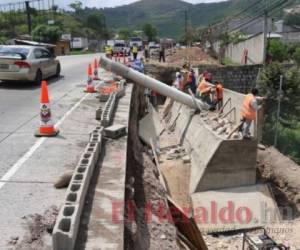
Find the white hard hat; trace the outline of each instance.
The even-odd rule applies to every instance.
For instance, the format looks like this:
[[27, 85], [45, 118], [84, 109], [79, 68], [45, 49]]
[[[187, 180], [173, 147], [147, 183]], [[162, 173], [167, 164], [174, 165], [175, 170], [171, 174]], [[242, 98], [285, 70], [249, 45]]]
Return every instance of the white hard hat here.
[[176, 77], [179, 77], [181, 75], [180, 72], [176, 72]]

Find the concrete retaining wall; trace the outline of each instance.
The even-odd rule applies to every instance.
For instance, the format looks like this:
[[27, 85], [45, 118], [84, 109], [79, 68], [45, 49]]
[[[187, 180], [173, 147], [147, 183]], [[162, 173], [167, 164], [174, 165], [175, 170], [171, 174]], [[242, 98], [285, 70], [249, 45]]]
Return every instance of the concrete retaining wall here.
[[[223, 137], [218, 135], [207, 126], [199, 115], [191, 116], [192, 110], [186, 106], [174, 103], [172, 110], [173, 117], [177, 115], [179, 110], [180, 114], [176, 123], [176, 131], [182, 139], [184, 147], [190, 152], [192, 162], [190, 184], [189, 190], [191, 194], [196, 192], [241, 186], [252, 185], [256, 183], [256, 168], [257, 140], [227, 140]], [[240, 105], [240, 101], [243, 101], [243, 96], [239, 94], [235, 97], [233, 92], [228, 91], [228, 95], [233, 95], [233, 105]]]
[[250, 91], [256, 84], [257, 76], [262, 65], [258, 64], [259, 65], [236, 66], [221, 66], [203, 65], [199, 66], [199, 72], [201, 73], [207, 70], [213, 74], [213, 81], [220, 81], [224, 84], [225, 88], [244, 94]]

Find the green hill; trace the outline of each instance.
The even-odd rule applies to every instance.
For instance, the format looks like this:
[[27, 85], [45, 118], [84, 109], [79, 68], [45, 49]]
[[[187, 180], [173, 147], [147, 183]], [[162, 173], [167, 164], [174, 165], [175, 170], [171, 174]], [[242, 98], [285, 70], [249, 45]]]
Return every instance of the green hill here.
[[106, 18], [107, 24], [109, 28], [118, 29], [124, 27], [128, 27], [134, 29], [141, 29], [141, 27], [145, 22], [149, 22], [156, 26], [160, 36], [166, 36], [177, 37], [183, 32], [185, 20], [184, 11], [187, 10], [189, 23], [194, 26], [204, 26], [213, 21], [226, 15], [224, 8], [226, 9], [232, 4], [228, 2], [208, 4], [202, 4], [194, 5], [178, 0], [144, 0], [128, 5], [115, 8], [107, 8], [102, 10], [102, 11]]
[[[229, 0], [224, 2], [212, 3], [205, 3], [193, 5], [179, 0], [142, 0], [133, 4], [112, 8], [107, 8], [100, 10], [106, 17], [108, 28], [117, 29], [125, 27], [139, 30], [145, 22], [149, 22], [156, 26], [160, 36], [165, 36], [178, 38], [183, 33], [185, 20], [184, 15], [184, 11], [186, 10], [188, 14], [188, 23], [193, 27], [204, 27], [211, 23], [224, 20], [224, 18], [229, 17], [247, 7], [258, 0]], [[255, 11], [248, 10], [248, 15], [256, 14]], [[277, 11], [276, 16], [282, 16], [282, 11]], [[299, 0], [292, 0], [293, 3], [299, 2]]]

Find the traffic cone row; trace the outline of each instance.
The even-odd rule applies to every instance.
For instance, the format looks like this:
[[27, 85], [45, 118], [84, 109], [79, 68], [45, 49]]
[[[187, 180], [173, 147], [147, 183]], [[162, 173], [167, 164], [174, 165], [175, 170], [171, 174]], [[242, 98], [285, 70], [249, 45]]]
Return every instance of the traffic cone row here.
[[[47, 83], [44, 79], [42, 82], [41, 88], [40, 105], [40, 125], [38, 129], [35, 134], [36, 137], [53, 137], [57, 135], [58, 135], [59, 131], [60, 130], [56, 129], [52, 120], [52, 115], [50, 107], [50, 101], [48, 91]], [[92, 66], [90, 63], [88, 66], [88, 77], [85, 92], [90, 93], [94, 93], [96, 92], [95, 88], [93, 84], [93, 80], [101, 80], [98, 76], [98, 68], [99, 64], [96, 58], [94, 61], [94, 72], [92, 72]]]

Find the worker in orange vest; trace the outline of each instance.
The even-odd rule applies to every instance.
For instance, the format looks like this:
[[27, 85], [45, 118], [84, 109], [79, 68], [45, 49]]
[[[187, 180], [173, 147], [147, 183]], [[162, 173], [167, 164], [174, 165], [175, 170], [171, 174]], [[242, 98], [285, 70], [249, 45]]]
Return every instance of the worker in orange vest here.
[[210, 96], [212, 92], [212, 87], [209, 81], [211, 79], [206, 76], [202, 76], [202, 78], [199, 85], [197, 89], [198, 95], [203, 102], [205, 102], [210, 105], [212, 104], [211, 98]]
[[242, 119], [241, 130], [243, 137], [243, 138], [248, 139], [251, 137], [250, 129], [252, 122], [256, 120], [256, 114], [260, 107], [258, 104], [258, 90], [257, 88], [253, 88], [251, 92], [245, 96], [241, 112]]
[[214, 97], [215, 101], [215, 105], [216, 105], [218, 110], [222, 110], [221, 109], [223, 105], [223, 86], [221, 82], [217, 81], [215, 83], [215, 95]]

